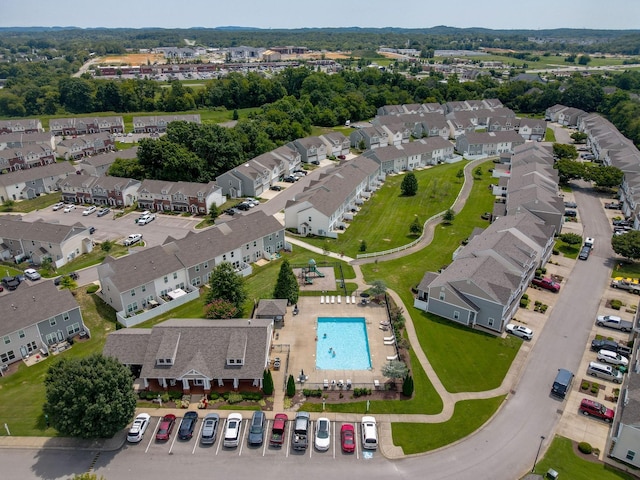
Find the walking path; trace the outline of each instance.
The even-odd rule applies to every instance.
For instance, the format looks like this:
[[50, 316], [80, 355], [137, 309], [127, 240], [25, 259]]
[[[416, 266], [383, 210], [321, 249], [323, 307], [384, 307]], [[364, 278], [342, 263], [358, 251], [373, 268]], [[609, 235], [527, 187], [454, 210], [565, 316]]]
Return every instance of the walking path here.
[[[421, 414], [391, 414], [375, 415], [379, 423], [380, 450], [389, 459], [405, 457], [402, 448], [393, 445], [391, 423], [396, 422], [419, 423], [442, 423], [450, 419], [454, 412], [456, 402], [465, 400], [486, 399], [508, 394], [515, 386], [526, 362], [529, 349], [521, 348], [515, 358], [500, 387], [488, 391], [451, 393], [446, 390], [422, 349], [408, 309], [396, 292], [389, 290], [387, 292], [406, 315], [405, 327], [412, 347], [423, 369], [443, 402], [443, 409], [440, 413], [431, 415]], [[53, 437], [0, 437], [0, 448], [45, 448], [60, 449], [115, 450], [121, 447], [126, 439], [125, 432], [121, 432], [112, 439], [83, 441], [75, 439]], [[310, 245], [299, 238], [288, 236], [287, 241], [316, 253], [325, 255], [351, 264], [354, 268], [358, 289], [364, 290], [368, 288], [360, 268], [361, 264], [383, 261], [399, 258], [423, 249], [431, 243], [436, 226], [442, 219], [438, 216], [426, 223], [423, 236], [417, 244], [404, 250], [380, 256], [360, 259], [354, 259]], [[486, 158], [469, 162], [464, 168], [465, 182], [452, 208], [456, 214], [462, 210], [473, 186], [472, 177], [473, 168], [479, 163], [485, 162]], [[361, 414], [352, 414], [323, 412], [311, 415], [314, 419], [322, 415], [335, 421], [356, 423], [361, 421]], [[284, 392], [276, 387], [272, 412], [266, 412], [270, 419], [278, 412], [286, 411]], [[179, 417], [183, 416], [184, 410], [159, 408], [153, 410], [154, 417], [172, 413]], [[284, 379], [274, 379], [274, 385], [283, 385]], [[228, 416], [228, 410], [216, 411], [223, 417]], [[284, 375], [284, 371], [274, 372], [274, 376]], [[216, 410], [206, 410], [211, 413]]]

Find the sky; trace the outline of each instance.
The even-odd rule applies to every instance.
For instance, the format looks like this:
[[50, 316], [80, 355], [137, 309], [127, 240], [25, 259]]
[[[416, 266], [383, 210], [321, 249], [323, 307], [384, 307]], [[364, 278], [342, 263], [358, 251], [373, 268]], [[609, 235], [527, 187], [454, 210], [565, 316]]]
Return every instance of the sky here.
[[323, 0], [311, 2], [303, 0], [177, 0], [109, 0], [105, 1], [67, 0], [0, 0], [0, 27], [52, 26], [144, 28], [148, 27], [177, 28], [235, 26], [269, 28], [376, 27], [426, 28], [442, 25], [461, 28], [476, 27], [495, 29], [549, 29], [558, 28], [621, 29], [640, 29], [640, 2], [636, 0], [538, 0], [531, 1], [513, 0], [460, 0], [436, 2], [432, 0]]

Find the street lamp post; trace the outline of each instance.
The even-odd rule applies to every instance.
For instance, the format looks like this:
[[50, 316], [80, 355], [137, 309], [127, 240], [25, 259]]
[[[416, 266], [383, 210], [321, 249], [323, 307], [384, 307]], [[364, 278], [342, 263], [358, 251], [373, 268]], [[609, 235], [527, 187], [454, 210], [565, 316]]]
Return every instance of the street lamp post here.
[[540, 441], [537, 452], [535, 458], [533, 466], [531, 472], [532, 473], [534, 472], [540, 452], [542, 444], [546, 437], [541, 435], [540, 437]]

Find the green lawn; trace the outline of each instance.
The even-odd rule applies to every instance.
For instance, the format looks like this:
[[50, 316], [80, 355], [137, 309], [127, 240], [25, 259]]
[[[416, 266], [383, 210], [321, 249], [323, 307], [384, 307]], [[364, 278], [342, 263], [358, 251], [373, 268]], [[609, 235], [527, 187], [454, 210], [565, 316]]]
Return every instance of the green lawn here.
[[[456, 177], [456, 173], [465, 166], [465, 162], [446, 164], [415, 172], [419, 185], [418, 195], [411, 197], [400, 196], [400, 185], [405, 175], [388, 176], [383, 186], [364, 204], [347, 229], [336, 240], [321, 238], [304, 238], [310, 244], [336, 252], [342, 252], [349, 257], [356, 257], [360, 250], [360, 242], [364, 239], [367, 246], [367, 252], [383, 251], [410, 243], [418, 237], [409, 233], [409, 227], [416, 217], [422, 223], [432, 216], [450, 207], [462, 186], [462, 181]], [[485, 177], [489, 176], [486, 171], [488, 167], [484, 167]]]
[[547, 128], [546, 130], [545, 141], [550, 142], [556, 142], [555, 132], [553, 128]]
[[489, 399], [470, 401], [463, 401], [456, 403], [454, 414], [449, 421], [441, 423], [392, 423], [392, 433], [394, 445], [401, 446], [406, 454], [414, 454], [433, 450], [449, 444], [467, 436], [475, 431], [488, 421], [504, 400], [504, 396]]
[[629, 277], [634, 278], [640, 278], [640, 262], [636, 262], [627, 260], [617, 259], [617, 262], [615, 266], [612, 270], [612, 279], [619, 276], [627, 278]]
[[0, 208], [0, 212], [15, 212], [26, 213], [47, 208], [61, 200], [61, 196], [60, 191], [48, 194], [42, 194], [39, 196], [32, 199], [26, 200], [15, 201], [12, 205], [8, 206], [4, 203]]
[[[56, 431], [51, 428], [47, 429], [42, 413], [42, 408], [45, 398], [44, 378], [49, 367], [63, 357], [81, 358], [97, 352], [101, 352], [108, 332], [115, 330], [115, 312], [95, 295], [87, 295], [85, 287], [77, 290], [76, 299], [80, 305], [84, 321], [91, 332], [91, 338], [86, 341], [75, 343], [72, 348], [57, 356], [51, 356], [44, 361], [29, 367], [20, 362], [17, 372], [6, 377], [0, 378], [0, 424], [7, 423], [13, 436], [56, 436]], [[0, 435], [6, 435], [6, 431], [1, 428]]]
[[82, 255], [61, 267], [57, 269], [55, 275], [60, 275], [85, 268], [102, 263], [105, 258], [109, 255], [117, 257], [127, 254], [129, 248], [137, 248], [135, 247], [126, 247], [120, 244], [114, 243], [112, 249], [108, 252], [103, 251], [98, 244], [93, 250], [94, 251]]
[[545, 475], [548, 470], [552, 468], [559, 473], [558, 479], [567, 480], [617, 480], [621, 479], [630, 480], [638, 478], [617, 470], [600, 462], [594, 462], [583, 459], [579, 457], [574, 453], [571, 440], [560, 436], [556, 436], [544, 457], [539, 461], [535, 467], [535, 473], [541, 475]]

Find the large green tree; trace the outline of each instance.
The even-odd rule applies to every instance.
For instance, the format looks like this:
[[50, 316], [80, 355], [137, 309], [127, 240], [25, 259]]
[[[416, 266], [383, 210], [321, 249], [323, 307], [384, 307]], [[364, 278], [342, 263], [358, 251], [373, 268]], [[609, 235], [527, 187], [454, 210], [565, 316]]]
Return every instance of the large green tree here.
[[242, 316], [244, 302], [247, 296], [243, 277], [235, 272], [234, 268], [230, 262], [223, 262], [212, 271], [209, 284], [210, 287], [205, 300], [206, 304], [210, 304], [215, 300], [220, 299], [228, 301], [237, 308], [237, 317]]
[[594, 182], [599, 187], [609, 188], [618, 187], [622, 182], [625, 174], [618, 168], [613, 166], [599, 165], [595, 164], [586, 168], [585, 179]]
[[273, 297], [277, 299], [287, 299], [290, 304], [296, 304], [299, 296], [299, 285], [296, 277], [287, 259], [284, 259], [280, 269], [277, 281], [273, 293]]
[[46, 388], [46, 399], [43, 409], [53, 427], [62, 435], [85, 438], [109, 438], [126, 426], [135, 413], [136, 399], [133, 388], [133, 378], [129, 369], [121, 364], [116, 359], [95, 354], [81, 359], [64, 358], [52, 365], [47, 372], [44, 383]]
[[640, 231], [633, 230], [623, 234], [613, 236], [611, 242], [612, 248], [614, 252], [628, 259], [633, 260], [640, 259]]
[[406, 174], [401, 183], [401, 191], [403, 196], [416, 196], [418, 189], [418, 182], [416, 176], [412, 171]]

